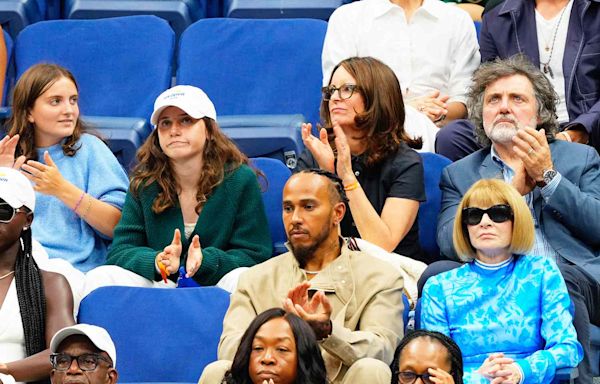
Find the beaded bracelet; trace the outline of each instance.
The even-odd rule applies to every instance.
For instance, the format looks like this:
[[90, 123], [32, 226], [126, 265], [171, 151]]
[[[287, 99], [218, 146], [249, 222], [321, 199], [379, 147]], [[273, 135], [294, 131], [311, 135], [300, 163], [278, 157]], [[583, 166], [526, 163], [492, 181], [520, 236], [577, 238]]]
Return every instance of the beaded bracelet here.
[[87, 192], [82, 192], [82, 193], [75, 206], [73, 209], [74, 212], [77, 213], [77, 209], [78, 209], [86, 193]]
[[83, 219], [85, 219], [85, 218], [89, 211], [92, 204], [92, 198], [89, 194], [88, 197], [88, 203], [86, 208], [83, 214], [79, 216]]

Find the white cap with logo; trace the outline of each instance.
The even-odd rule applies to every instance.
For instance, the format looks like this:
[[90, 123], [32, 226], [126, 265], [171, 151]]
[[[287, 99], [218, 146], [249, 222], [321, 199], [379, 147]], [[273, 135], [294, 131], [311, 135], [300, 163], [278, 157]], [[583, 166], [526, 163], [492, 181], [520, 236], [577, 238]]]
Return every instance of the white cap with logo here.
[[167, 90], [157, 97], [154, 104], [154, 110], [151, 117], [151, 123], [156, 126], [161, 113], [166, 108], [171, 106], [178, 107], [194, 119], [198, 119], [206, 117], [216, 120], [217, 116], [215, 108], [212, 102], [204, 91], [196, 87], [187, 85], [178, 85]]
[[58, 348], [63, 341], [67, 338], [74, 335], [82, 335], [88, 337], [89, 339], [98, 349], [107, 353], [111, 359], [114, 367], [116, 367], [116, 348], [110, 336], [106, 330], [98, 326], [87, 324], [78, 324], [72, 326], [66, 327], [58, 331], [53, 337], [50, 343], [50, 349], [52, 353], [56, 353]]
[[5, 167], [0, 167], [0, 198], [2, 199], [12, 207], [16, 209], [21, 208], [23, 205], [33, 212], [35, 208], [35, 193], [31, 183], [20, 171]]

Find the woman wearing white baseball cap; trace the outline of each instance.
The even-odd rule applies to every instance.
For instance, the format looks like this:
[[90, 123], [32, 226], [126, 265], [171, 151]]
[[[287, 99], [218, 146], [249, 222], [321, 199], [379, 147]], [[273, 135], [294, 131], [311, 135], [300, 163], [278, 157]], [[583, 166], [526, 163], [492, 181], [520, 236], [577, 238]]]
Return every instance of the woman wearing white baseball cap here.
[[[180, 265], [185, 265], [186, 277], [192, 277], [200, 285], [217, 285], [234, 290], [240, 267], [250, 267], [271, 257], [272, 246], [257, 175], [248, 165], [248, 159], [220, 129], [216, 121], [216, 113], [213, 103], [203, 91], [193, 86], [179, 85], [164, 92], [156, 99], [151, 121], [156, 128], [137, 153], [138, 164], [134, 169], [121, 220], [115, 229], [115, 234], [107, 263], [116, 265], [122, 268], [106, 266], [91, 271], [86, 278], [86, 293], [101, 285], [174, 286]], [[164, 276], [161, 283], [161, 268]]]
[[74, 324], [73, 311], [73, 300], [69, 283], [62, 275], [39, 269], [32, 255], [32, 244], [31, 227], [35, 205], [35, 195], [29, 180], [18, 171], [8, 168], [0, 168], [0, 381], [5, 384], [20, 382], [30, 382], [48, 378], [52, 368], [49, 359], [49, 346], [47, 342], [54, 333], [64, 327]]

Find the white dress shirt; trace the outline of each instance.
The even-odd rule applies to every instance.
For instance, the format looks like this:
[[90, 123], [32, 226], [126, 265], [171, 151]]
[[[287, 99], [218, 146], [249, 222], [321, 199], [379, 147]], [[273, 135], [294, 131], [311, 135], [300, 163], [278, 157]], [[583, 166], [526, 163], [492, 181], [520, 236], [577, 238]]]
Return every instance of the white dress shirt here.
[[427, 94], [436, 89], [450, 96], [449, 102], [457, 101], [465, 103], [467, 90], [471, 82], [471, 75], [480, 63], [480, 55], [474, 24], [467, 12], [453, 5], [437, 0], [424, 0], [423, 5], [414, 12], [408, 24], [403, 9], [387, 0], [362, 0], [339, 7], [330, 17], [322, 55], [323, 84], [327, 85], [333, 68], [344, 59], [355, 56], [371, 56], [379, 59], [391, 67], [398, 77], [406, 99]]

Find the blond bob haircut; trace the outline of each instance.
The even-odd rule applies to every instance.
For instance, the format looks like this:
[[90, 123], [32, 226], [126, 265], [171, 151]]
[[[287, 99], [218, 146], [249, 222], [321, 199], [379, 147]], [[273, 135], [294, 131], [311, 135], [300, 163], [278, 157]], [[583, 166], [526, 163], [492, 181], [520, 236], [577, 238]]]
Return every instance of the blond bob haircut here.
[[495, 205], [506, 204], [510, 206], [513, 212], [512, 240], [508, 251], [514, 254], [525, 254], [530, 251], [533, 246], [534, 240], [534, 228], [533, 219], [530, 210], [522, 196], [517, 192], [515, 188], [501, 180], [497, 179], [482, 179], [475, 183], [471, 187], [465, 194], [457, 209], [453, 233], [453, 241], [455, 249], [461, 260], [467, 262], [473, 261], [476, 256], [476, 250], [471, 243], [468, 231], [467, 226], [463, 224], [463, 209], [473, 207], [485, 209]]

